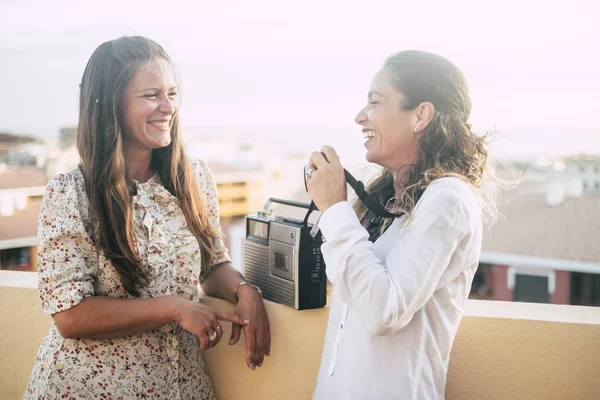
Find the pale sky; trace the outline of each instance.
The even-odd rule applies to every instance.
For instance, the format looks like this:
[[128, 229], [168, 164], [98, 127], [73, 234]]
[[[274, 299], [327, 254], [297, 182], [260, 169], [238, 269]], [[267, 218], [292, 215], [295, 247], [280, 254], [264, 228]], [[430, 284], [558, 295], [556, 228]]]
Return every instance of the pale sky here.
[[132, 0], [91, 2], [77, 1], [2, 0], [0, 10], [0, 130], [47, 135], [62, 126], [77, 123], [77, 87], [87, 60], [98, 44], [121, 35], [142, 34], [162, 44], [171, 55], [182, 78], [182, 117], [184, 125], [276, 126], [281, 125], [352, 126], [355, 113], [364, 104], [370, 80], [387, 55], [400, 50], [415, 48], [439, 53], [457, 64], [467, 77], [474, 106], [471, 123], [480, 130], [495, 129], [536, 137], [526, 145], [533, 146], [541, 139], [591, 143], [600, 132], [600, 7], [596, 1], [432, 1], [359, 1], [207, 1], [195, 2]]

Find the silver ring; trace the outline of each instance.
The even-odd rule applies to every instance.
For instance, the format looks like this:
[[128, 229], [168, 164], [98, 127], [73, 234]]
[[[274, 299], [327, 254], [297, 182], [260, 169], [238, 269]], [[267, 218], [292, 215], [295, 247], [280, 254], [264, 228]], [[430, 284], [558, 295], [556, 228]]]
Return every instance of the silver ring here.
[[312, 174], [315, 170], [315, 168], [310, 168], [308, 169], [307, 169], [305, 173], [307, 180], [309, 180], [310, 179]]
[[216, 339], [218, 335], [216, 331], [215, 332], [214, 330], [212, 335], [208, 337], [209, 341], [212, 341]]

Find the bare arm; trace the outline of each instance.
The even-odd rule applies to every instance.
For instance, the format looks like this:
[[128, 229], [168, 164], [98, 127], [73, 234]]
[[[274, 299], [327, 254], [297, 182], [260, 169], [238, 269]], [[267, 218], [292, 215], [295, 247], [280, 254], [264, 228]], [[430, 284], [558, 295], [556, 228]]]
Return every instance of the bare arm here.
[[[244, 280], [242, 274], [232, 266], [231, 262], [224, 262], [216, 267], [201, 284], [203, 291], [208, 295], [220, 298], [235, 304], [238, 303], [233, 294], [238, 284]], [[255, 289], [250, 286], [243, 286], [239, 288], [238, 295], [241, 299], [247, 290], [249, 294], [258, 294]]]
[[232, 313], [223, 312], [198, 303], [173, 295], [147, 299], [121, 299], [102, 296], [96, 296], [88, 297], [79, 304], [65, 311], [53, 314], [53, 318], [61, 335], [66, 338], [82, 338], [105, 339], [121, 337], [140, 333], [172, 321], [176, 322], [184, 329], [199, 338], [202, 350], [215, 346], [219, 341], [209, 341], [208, 337], [218, 328], [221, 319], [245, 326], [248, 321]]
[[136, 334], [175, 320], [178, 299], [174, 296], [166, 296], [148, 299], [122, 299], [103, 296], [93, 296], [87, 298], [77, 305], [65, 311], [53, 314], [53, 318], [61, 335], [66, 338], [85, 338], [106, 339]]
[[[254, 369], [262, 364], [265, 355], [270, 355], [270, 327], [268, 317], [260, 294], [252, 286], [246, 285], [240, 286], [238, 292], [239, 301], [235, 300], [234, 292], [239, 283], [244, 280], [243, 275], [231, 266], [223, 240], [216, 240], [214, 265], [208, 266], [207, 274], [200, 277], [202, 290], [209, 295], [224, 299], [236, 305], [234, 312], [238, 315], [251, 321], [243, 327], [246, 340], [246, 362], [248, 367]], [[195, 165], [204, 193], [203, 194], [209, 206], [213, 211], [209, 216], [212, 224], [217, 232], [221, 232], [219, 217], [216, 185], [209, 169], [204, 163], [198, 161]], [[232, 327], [232, 333], [229, 344], [233, 345], [239, 340], [242, 329], [242, 325], [234, 323]]]
[[[244, 285], [238, 289], [238, 300], [235, 310], [236, 314], [248, 319], [250, 323], [243, 328], [246, 339], [246, 362], [248, 367], [252, 369], [262, 366], [265, 355], [270, 355], [270, 345], [271, 341], [269, 320], [260, 294], [252, 286]], [[204, 292], [209, 295], [221, 298], [236, 304], [236, 300], [233, 293], [238, 284], [244, 279], [241, 273], [232, 267], [231, 262], [225, 262], [214, 268], [201, 285]], [[238, 324], [233, 324], [232, 332], [229, 344], [236, 344], [240, 337], [242, 326]]]

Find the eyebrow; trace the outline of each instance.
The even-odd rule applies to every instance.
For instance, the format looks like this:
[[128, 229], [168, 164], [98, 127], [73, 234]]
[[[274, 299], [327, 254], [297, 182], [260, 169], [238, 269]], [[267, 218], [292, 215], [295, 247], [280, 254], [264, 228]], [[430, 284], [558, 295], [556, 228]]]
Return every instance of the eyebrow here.
[[379, 97], [386, 97], [384, 96], [380, 93], [375, 91], [372, 91], [368, 93], [368, 97], [373, 97], [371, 96], [375, 95]]
[[[146, 89], [141, 89], [137, 92], [152, 91], [161, 91], [164, 89], [160, 88], [144, 88]], [[167, 90], [179, 89], [178, 88], [178, 86], [174, 86]]]

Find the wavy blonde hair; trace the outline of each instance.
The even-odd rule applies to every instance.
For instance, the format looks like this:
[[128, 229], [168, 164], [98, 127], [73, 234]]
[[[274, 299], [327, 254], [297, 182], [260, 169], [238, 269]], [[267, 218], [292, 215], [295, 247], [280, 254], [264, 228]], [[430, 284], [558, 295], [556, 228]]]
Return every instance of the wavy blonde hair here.
[[[432, 120], [425, 129], [419, 143], [419, 158], [415, 164], [402, 167], [410, 170], [408, 182], [395, 181], [393, 172], [385, 169], [367, 184], [367, 191], [383, 205], [394, 199], [392, 210], [397, 213], [402, 212], [411, 217], [415, 206], [429, 184], [439, 178], [453, 176], [465, 181], [477, 192], [483, 212], [484, 220], [493, 222], [497, 218], [496, 201], [497, 188], [503, 184], [495, 175], [489, 161], [486, 145], [488, 135], [482, 137], [473, 132], [468, 122], [471, 111], [471, 102], [465, 77], [457, 67], [441, 56], [427, 52], [413, 50], [396, 53], [387, 58], [382, 67], [391, 71], [394, 88], [403, 95], [404, 99], [399, 106], [406, 111], [413, 110], [424, 102], [431, 102], [435, 109]], [[362, 223], [374, 216], [361, 200], [355, 199], [354, 208]], [[392, 222], [385, 219], [381, 225], [382, 230]], [[496, 181], [499, 185], [489, 184]]]
[[[80, 167], [84, 175], [86, 191], [89, 199], [92, 224], [92, 239], [97, 247], [109, 258], [117, 271], [124, 287], [130, 295], [139, 296], [141, 290], [147, 288], [148, 275], [142, 266], [137, 250], [132, 209], [132, 198], [136, 193], [136, 187], [126, 174], [123, 146], [123, 96], [140, 65], [162, 58], [170, 63], [170, 57], [161, 46], [146, 37], [123, 37], [103, 43], [93, 53], [86, 66], [80, 88], [79, 121], [77, 132], [77, 145], [81, 160]], [[177, 114], [173, 118], [170, 145], [153, 151], [151, 165], [158, 174], [165, 188], [178, 200], [190, 230], [197, 239], [200, 246], [203, 263], [209, 263], [213, 255], [214, 241], [219, 236], [209, 221], [207, 207], [201, 196], [196, 177], [188, 157], [185, 153], [179, 129], [179, 118]]]

